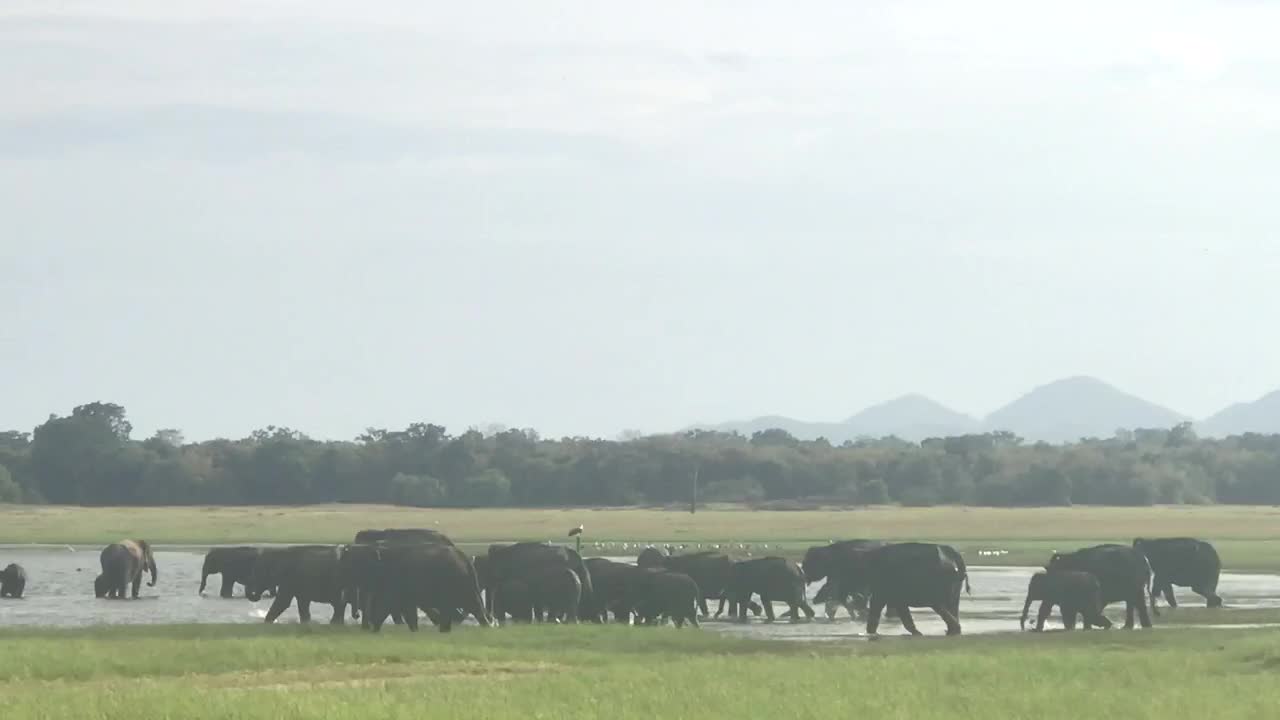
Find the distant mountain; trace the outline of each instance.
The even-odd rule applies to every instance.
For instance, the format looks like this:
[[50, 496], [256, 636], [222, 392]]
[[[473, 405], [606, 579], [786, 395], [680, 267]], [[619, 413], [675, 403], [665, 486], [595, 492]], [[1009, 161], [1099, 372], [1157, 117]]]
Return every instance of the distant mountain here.
[[782, 416], [771, 415], [740, 421], [732, 421], [715, 424], [703, 423], [694, 425], [687, 429], [714, 430], [724, 432], [737, 432], [747, 437], [756, 432], [773, 429], [782, 429], [800, 440], [812, 440], [823, 437], [836, 444], [842, 443], [847, 435], [847, 428], [841, 423], [810, 422]]
[[1111, 437], [1118, 428], [1168, 428], [1188, 420], [1185, 416], [1122, 391], [1098, 379], [1089, 377], [1074, 377], [1061, 380], [1039, 387], [989, 415], [983, 424], [990, 430], [1009, 430], [1030, 441], [1071, 442], [1084, 437]]
[[974, 418], [952, 410], [926, 397], [919, 395], [907, 395], [896, 399], [866, 408], [843, 422], [810, 422], [782, 416], [765, 416], [743, 421], [695, 425], [694, 428], [728, 432], [735, 431], [748, 437], [755, 432], [776, 428], [784, 430], [801, 440], [812, 440], [823, 436], [835, 445], [866, 436], [877, 438], [892, 435], [915, 442], [928, 438], [962, 434], [981, 431], [981, 424]]
[[943, 437], [959, 435], [981, 431], [981, 423], [971, 416], [952, 410], [929, 398], [916, 394], [909, 394], [868, 408], [847, 419], [844, 424], [855, 436], [880, 437], [894, 435], [906, 440], [918, 441], [931, 437]]
[[1280, 433], [1280, 391], [1274, 391], [1252, 402], [1234, 404], [1197, 424], [1197, 434], [1208, 437], [1223, 437], [1251, 432], [1266, 434]]

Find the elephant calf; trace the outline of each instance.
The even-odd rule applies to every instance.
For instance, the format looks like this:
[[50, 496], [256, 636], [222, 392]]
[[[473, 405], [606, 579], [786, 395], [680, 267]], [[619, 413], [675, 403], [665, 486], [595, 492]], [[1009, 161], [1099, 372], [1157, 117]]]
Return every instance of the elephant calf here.
[[547, 569], [504, 581], [498, 590], [499, 602], [495, 612], [509, 614], [518, 620], [530, 621], [535, 616], [541, 621], [577, 623], [579, 614], [579, 605], [582, 593], [581, 583], [573, 569], [560, 567]]
[[656, 569], [643, 570], [635, 577], [631, 590], [633, 597], [635, 614], [646, 624], [653, 625], [660, 619], [670, 618], [679, 629], [686, 621], [695, 627], [699, 627], [698, 614], [702, 594], [698, 585], [690, 576], [680, 573]]
[[1036, 621], [1035, 631], [1041, 631], [1055, 604], [1060, 607], [1064, 628], [1074, 631], [1077, 615], [1082, 617], [1085, 631], [1095, 626], [1108, 629], [1113, 625], [1102, 613], [1101, 587], [1096, 577], [1090, 573], [1081, 571], [1054, 571], [1036, 573], [1030, 580], [1019, 625], [1024, 630], [1031, 603], [1037, 600], [1041, 602]]
[[0, 597], [21, 598], [24, 591], [27, 579], [25, 571], [19, 564], [9, 564], [0, 574]]

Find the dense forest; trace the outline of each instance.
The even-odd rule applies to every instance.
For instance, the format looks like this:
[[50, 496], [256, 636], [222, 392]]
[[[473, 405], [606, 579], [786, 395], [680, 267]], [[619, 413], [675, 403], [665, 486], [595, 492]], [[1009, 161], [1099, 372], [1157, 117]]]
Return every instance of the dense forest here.
[[1082, 504], [1133, 505], [1196, 503], [1280, 504], [1280, 435], [1247, 434], [1219, 440], [1198, 439], [1189, 424], [1167, 429], [1132, 430], [1066, 445], [1029, 444], [1009, 433], [988, 433], [926, 440], [918, 445], [893, 438], [863, 439], [834, 446], [822, 439], [804, 442], [776, 429], [750, 436], [704, 431], [614, 441], [588, 438], [543, 439], [530, 429], [449, 434], [443, 426], [421, 423], [400, 430], [370, 429], [353, 441], [317, 441], [289, 428], [269, 427], [242, 439], [186, 443], [178, 430], [162, 430], [146, 440], [135, 440], [124, 408], [110, 403], [91, 403], [50, 419], [30, 432], [0, 432], [0, 502], [105, 505], [387, 503], [422, 506], [688, 505], [696, 493], [699, 502], [805, 503], [1026, 506]]

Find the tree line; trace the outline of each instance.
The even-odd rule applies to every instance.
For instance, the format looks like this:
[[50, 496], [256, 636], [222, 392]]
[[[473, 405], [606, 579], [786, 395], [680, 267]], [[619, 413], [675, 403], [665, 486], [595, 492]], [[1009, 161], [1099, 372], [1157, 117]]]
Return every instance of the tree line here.
[[370, 429], [352, 441], [318, 441], [290, 428], [268, 427], [241, 439], [186, 442], [178, 430], [161, 430], [145, 440], [135, 440], [123, 406], [97, 401], [51, 417], [31, 432], [0, 432], [0, 502], [106, 505], [385, 503], [427, 507], [686, 505], [693, 502], [806, 503], [1009, 506], [1198, 504], [1203, 503], [1280, 504], [1280, 435], [1249, 434], [1218, 440], [1198, 438], [1189, 423], [1169, 429], [1120, 430], [1110, 438], [1089, 438], [1067, 445], [1031, 444], [1006, 431], [908, 442], [893, 437], [863, 439], [835, 446], [823, 439], [803, 442], [781, 430], [760, 431], [748, 437], [734, 433], [699, 431], [616, 440], [575, 437], [547, 439], [528, 429], [452, 434], [439, 424], [415, 423], [401, 430]]

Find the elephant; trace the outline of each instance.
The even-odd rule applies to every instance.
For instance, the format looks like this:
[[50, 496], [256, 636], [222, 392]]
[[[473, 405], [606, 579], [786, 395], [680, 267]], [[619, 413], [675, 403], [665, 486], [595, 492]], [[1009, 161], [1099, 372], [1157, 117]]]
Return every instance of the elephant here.
[[794, 561], [779, 557], [766, 557], [737, 562], [732, 565], [731, 576], [726, 589], [726, 594], [735, 605], [730, 612], [740, 621], [746, 621], [746, 610], [753, 594], [759, 594], [764, 612], [769, 621], [775, 620], [772, 605], [774, 600], [787, 603], [790, 607], [789, 615], [794, 621], [801, 611], [811, 620], [815, 613], [806, 600], [804, 574]]
[[[645, 548], [637, 559], [637, 566], [641, 568], [663, 568], [673, 572], [685, 574], [693, 580], [699, 589], [698, 607], [703, 617], [709, 617], [710, 613], [706, 602], [708, 598], [719, 599], [721, 611], [725, 602], [725, 590], [731, 576], [733, 563], [726, 554], [711, 551], [680, 555], [667, 556], [655, 548]], [[760, 614], [760, 608], [751, 602], [755, 616]]]
[[1144, 595], [1150, 582], [1151, 574], [1147, 559], [1137, 550], [1128, 546], [1116, 544], [1102, 544], [1067, 553], [1054, 553], [1044, 568], [1049, 571], [1074, 570], [1088, 572], [1095, 576], [1100, 583], [1102, 606], [1115, 602], [1126, 602], [1126, 616], [1125, 629], [1133, 629], [1135, 610], [1143, 628], [1151, 628], [1151, 623]]
[[856, 618], [859, 612], [865, 612], [868, 593], [866, 587], [839, 587], [841, 583], [832, 583], [831, 579], [846, 562], [849, 555], [882, 546], [882, 541], [865, 539], [842, 540], [827, 545], [810, 547], [806, 552], [801, 564], [807, 584], [827, 579], [828, 583], [823, 586], [815, 597], [815, 602], [825, 602], [827, 616], [834, 620], [837, 607], [844, 606], [851, 619]]
[[573, 571], [578, 577], [581, 587], [580, 606], [594, 607], [592, 582], [590, 574], [581, 556], [574, 549], [545, 543], [524, 542], [507, 545], [492, 545], [488, 548], [486, 561], [482, 562], [486, 608], [492, 615], [495, 601], [503, 584], [510, 579], [526, 579], [552, 567], [564, 567]]
[[359, 586], [358, 596], [363, 606], [362, 626], [378, 632], [389, 615], [398, 612], [412, 632], [418, 629], [417, 609], [422, 608], [441, 632], [448, 632], [461, 618], [454, 612], [459, 608], [472, 615], [482, 627], [491, 625], [480, 591], [478, 574], [471, 560], [455, 546], [436, 543], [346, 546], [341, 563], [341, 575], [346, 586]]
[[5, 597], [19, 599], [23, 596], [27, 580], [26, 572], [22, 566], [17, 564], [8, 564], [0, 574], [0, 598]]
[[865, 615], [867, 608], [867, 598], [865, 593], [852, 594], [843, 590], [837, 581], [830, 579], [822, 585], [814, 596], [812, 602], [815, 606], [820, 604], [824, 606], [824, 611], [829, 620], [835, 620], [839, 608], [844, 607], [852, 620]]
[[206, 554], [203, 562], [201, 583], [199, 589], [199, 594], [204, 594], [209, 576], [215, 574], [221, 574], [220, 597], [232, 599], [236, 583], [247, 586], [255, 564], [262, 552], [260, 548], [245, 546], [240, 547], [223, 547], [211, 548]]
[[540, 621], [578, 623], [581, 592], [581, 583], [576, 573], [566, 567], [548, 567], [538, 572], [506, 579], [500, 587], [495, 613], [500, 616], [507, 614], [520, 621], [531, 622], [535, 617]]
[[695, 580], [687, 574], [658, 568], [645, 568], [630, 577], [628, 585], [628, 603], [633, 609], [638, 618], [648, 625], [657, 624], [660, 619], [671, 619], [678, 629], [688, 622], [694, 627], [699, 627], [698, 615], [705, 593], [701, 591]]
[[1055, 604], [1060, 607], [1064, 627], [1068, 630], [1075, 630], [1077, 614], [1082, 618], [1084, 629], [1088, 630], [1095, 626], [1108, 629], [1113, 625], [1102, 613], [1101, 588], [1097, 578], [1088, 572], [1076, 571], [1038, 572], [1030, 579], [1019, 626], [1024, 630], [1031, 603], [1039, 599], [1040, 604], [1035, 627], [1036, 632], [1041, 631]]
[[616, 622], [631, 622], [632, 606], [628, 599], [628, 593], [633, 576], [644, 571], [640, 567], [603, 558], [589, 558], [584, 561], [593, 583], [593, 592], [590, 599], [580, 604], [581, 618], [594, 622], [607, 622], [609, 613], [613, 614]]
[[304, 545], [263, 549], [254, 566], [246, 587], [246, 596], [256, 603], [267, 589], [276, 587], [276, 595], [265, 617], [265, 623], [272, 623], [296, 601], [300, 623], [311, 622], [310, 603], [317, 602], [331, 605], [334, 609], [330, 624], [343, 624], [346, 605], [355, 603], [354, 591], [343, 582], [340, 571], [340, 563], [343, 552], [342, 546], [318, 545]]
[[390, 528], [381, 530], [369, 529], [359, 531], [353, 540], [353, 544], [371, 544], [376, 542], [393, 543], [436, 543], [450, 545], [454, 545], [453, 541], [443, 533], [432, 529], [418, 528]]
[[1220, 559], [1216, 550], [1210, 543], [1192, 538], [1164, 538], [1154, 539], [1136, 538], [1131, 546], [1146, 557], [1152, 572], [1152, 580], [1149, 594], [1150, 606], [1153, 615], [1160, 615], [1156, 606], [1157, 598], [1162, 592], [1171, 608], [1177, 608], [1177, 603], [1173, 591], [1173, 586], [1190, 587], [1192, 591], [1206, 598], [1208, 608], [1220, 608], [1223, 604], [1222, 598], [1216, 593], [1221, 567]]
[[95, 597], [124, 599], [131, 586], [132, 598], [138, 599], [143, 570], [150, 572], [151, 578], [147, 586], [154, 587], [158, 579], [158, 572], [151, 546], [144, 540], [127, 539], [104, 547], [100, 555], [101, 573], [94, 581]]
[[893, 609], [906, 630], [913, 636], [920, 635], [910, 611], [911, 607], [929, 607], [946, 623], [948, 636], [961, 634], [958, 609], [961, 586], [968, 587], [967, 570], [958, 552], [948, 546], [928, 543], [895, 543], [883, 545], [847, 555], [833, 572], [838, 588], [853, 587], [865, 588], [869, 593], [866, 633], [875, 636], [885, 607]]

